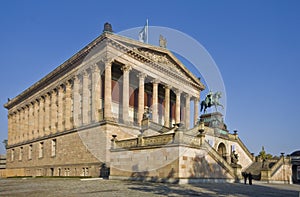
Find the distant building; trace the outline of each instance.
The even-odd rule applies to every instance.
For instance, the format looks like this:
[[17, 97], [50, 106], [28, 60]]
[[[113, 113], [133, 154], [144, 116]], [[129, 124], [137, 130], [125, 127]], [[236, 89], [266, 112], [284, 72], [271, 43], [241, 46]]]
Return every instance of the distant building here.
[[294, 152], [289, 156], [291, 156], [292, 170], [292, 177], [293, 183], [295, 183], [299, 184], [300, 182], [300, 151], [296, 151]]

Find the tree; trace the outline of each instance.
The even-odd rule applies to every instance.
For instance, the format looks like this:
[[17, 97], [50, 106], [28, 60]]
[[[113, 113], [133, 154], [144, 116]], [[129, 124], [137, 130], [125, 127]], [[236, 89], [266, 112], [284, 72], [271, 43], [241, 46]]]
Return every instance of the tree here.
[[262, 160], [263, 164], [262, 162], [262, 168], [264, 168], [266, 160], [271, 159], [273, 156], [271, 154], [267, 154], [265, 150], [264, 151], [264, 146], [262, 146], [262, 150], [259, 152], [259, 156]]

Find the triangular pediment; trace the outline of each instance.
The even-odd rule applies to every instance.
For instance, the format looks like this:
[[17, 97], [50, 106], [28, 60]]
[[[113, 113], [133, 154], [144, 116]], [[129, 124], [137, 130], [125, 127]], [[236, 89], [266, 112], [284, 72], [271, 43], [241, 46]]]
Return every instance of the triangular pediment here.
[[123, 52], [134, 58], [138, 58], [140, 60], [144, 58], [145, 61], [151, 62], [159, 65], [164, 67], [170, 71], [175, 73], [181, 77], [197, 85], [202, 91], [205, 87], [195, 75], [189, 71], [186, 67], [172, 52], [165, 48], [160, 47], [147, 44], [125, 37], [114, 34], [108, 34], [107, 37], [113, 47], [117, 50], [123, 50]]

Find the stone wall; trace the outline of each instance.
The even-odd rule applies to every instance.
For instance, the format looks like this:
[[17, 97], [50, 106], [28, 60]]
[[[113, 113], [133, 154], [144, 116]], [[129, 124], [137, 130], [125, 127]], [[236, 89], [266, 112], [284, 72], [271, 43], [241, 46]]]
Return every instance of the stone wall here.
[[139, 148], [127, 150], [111, 150], [111, 166], [110, 179], [131, 179], [170, 182], [185, 183], [194, 182], [225, 182], [229, 181], [231, 182], [235, 180], [235, 178], [228, 174], [225, 169], [220, 166], [213, 158], [208, 155], [207, 150], [177, 145], [172, 146], [167, 144], [166, 146]]
[[[113, 133], [123, 138], [126, 138], [135, 136], [139, 133], [138, 129], [120, 126], [113, 124], [105, 124], [99, 126], [88, 128], [83, 128], [79, 131], [66, 134], [34, 142], [7, 149], [7, 167], [12, 170], [21, 168], [24, 169], [24, 175], [29, 176], [92, 176], [96, 177], [99, 176], [99, 170], [102, 163], [106, 163], [109, 167], [109, 151], [111, 144], [110, 140]], [[41, 143], [43, 143], [43, 152], [41, 156]], [[14, 150], [14, 158], [12, 162], [12, 152]], [[53, 141], [55, 141], [55, 149], [53, 146]], [[33, 151], [30, 152], [31, 146]]]

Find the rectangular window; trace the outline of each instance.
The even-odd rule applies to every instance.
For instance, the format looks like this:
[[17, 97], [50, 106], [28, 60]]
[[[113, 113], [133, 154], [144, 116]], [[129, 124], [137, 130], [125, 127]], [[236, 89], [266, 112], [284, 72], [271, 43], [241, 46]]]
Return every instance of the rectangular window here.
[[22, 160], [23, 154], [23, 147], [20, 147], [19, 156], [19, 160]]
[[51, 154], [52, 158], [54, 156], [56, 156], [56, 149], [57, 143], [56, 139], [53, 139], [51, 143]]
[[300, 180], [300, 166], [297, 166], [297, 180]]
[[28, 159], [32, 159], [32, 145], [33, 144], [29, 145], [28, 154]]
[[235, 145], [231, 145], [231, 152], [235, 151]]
[[89, 176], [89, 169], [87, 168], [82, 168], [82, 176]]
[[42, 158], [43, 156], [44, 142], [40, 142], [39, 147], [39, 158]]
[[14, 151], [16, 150], [12, 149], [11, 152], [11, 161], [14, 161]]

